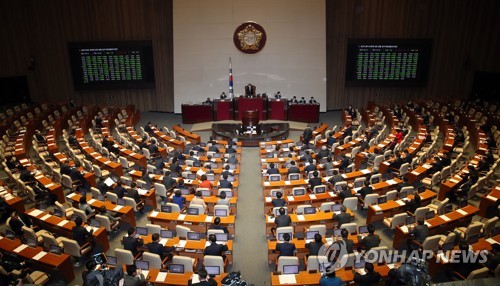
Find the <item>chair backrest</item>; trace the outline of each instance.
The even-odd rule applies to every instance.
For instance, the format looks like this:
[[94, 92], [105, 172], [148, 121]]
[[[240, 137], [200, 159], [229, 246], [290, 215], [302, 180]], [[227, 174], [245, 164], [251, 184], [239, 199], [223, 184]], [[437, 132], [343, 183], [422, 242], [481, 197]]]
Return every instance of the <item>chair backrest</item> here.
[[474, 279], [487, 278], [489, 273], [489, 269], [486, 267], [484, 267], [473, 271], [468, 275], [467, 280]]
[[62, 176], [62, 183], [63, 187], [70, 188], [72, 189], [73, 185], [72, 179], [68, 175], [64, 174]]
[[108, 217], [106, 216], [97, 214], [95, 217], [96, 220], [99, 221], [99, 222], [101, 226], [105, 227], [106, 231], [110, 232], [112, 231], [111, 227], [111, 223]]
[[467, 228], [465, 234], [465, 239], [467, 240], [470, 236], [479, 235], [484, 225], [483, 224], [483, 223], [476, 221], [477, 222], [472, 222]]
[[369, 180], [370, 182], [370, 184], [374, 184], [379, 182], [382, 181], [382, 174], [375, 174], [371, 176]]
[[429, 207], [420, 207], [418, 208], [417, 208], [414, 214], [417, 221], [420, 219], [425, 219], [425, 213], [429, 211]]
[[378, 169], [379, 165], [384, 159], [384, 155], [379, 155], [374, 158], [374, 162], [373, 165], [375, 169]]
[[66, 238], [65, 237], [62, 241], [63, 245], [63, 252], [67, 254], [74, 257], [80, 257], [82, 256], [81, 249], [78, 243], [74, 240]]
[[83, 222], [87, 222], [88, 218], [85, 212], [86, 211], [83, 211], [77, 208], [73, 208], [73, 211], [74, 215], [78, 216], [82, 218]]
[[182, 238], [187, 238], [187, 233], [192, 231], [191, 230], [189, 227], [187, 227], [180, 225], [176, 225], [176, 233], [177, 237]]
[[497, 223], [499, 218], [496, 215], [495, 217], [488, 219], [486, 223], [484, 224], [483, 229], [483, 233], [485, 237], [490, 237], [490, 233], [493, 228], [495, 228], [495, 227]]
[[299, 266], [299, 261], [298, 257], [292, 256], [280, 256], [278, 259], [277, 271], [283, 273], [283, 266], [286, 265], [295, 265]]
[[325, 202], [320, 205], [320, 211], [323, 212], [327, 211], [331, 211], [332, 205], [334, 205], [337, 203], [333, 202]]
[[172, 264], [182, 264], [184, 267], [184, 271], [187, 272], [194, 272], [194, 258], [176, 255], [172, 257]]
[[340, 260], [340, 261], [344, 261], [345, 259], [345, 264], [342, 266], [347, 267], [354, 267], [356, 259], [356, 254], [352, 253], [348, 254], [345, 254]]
[[309, 207], [313, 207], [312, 206], [308, 204], [303, 204], [305, 205], [298, 205], [296, 209], [296, 213], [300, 214], [304, 214], [304, 209]]
[[179, 205], [175, 203], [171, 203], [169, 202], [165, 204], [168, 206], [170, 206], [172, 214], [173, 213], [180, 213], [181, 211]]
[[208, 266], [214, 266], [219, 267], [219, 273], [225, 273], [224, 266], [224, 261], [222, 257], [221, 256], [205, 255], [203, 259], [203, 264], [205, 267]]
[[390, 200], [394, 200], [396, 197], [398, 193], [397, 190], [390, 190], [392, 191], [388, 191], [386, 194], [387, 199], [388, 201]]
[[224, 233], [224, 230], [220, 229], [208, 229], [207, 232], [207, 236], [211, 234], [222, 233]]
[[[214, 208], [214, 214], [218, 213], [218, 210], [225, 210], [228, 217], [230, 214], [230, 209], [228, 205], [215, 205]], [[217, 216], [219, 215], [214, 215]]]
[[290, 240], [291, 238], [292, 240], [294, 231], [293, 232], [293, 227], [289, 226], [285, 226], [287, 227], [278, 227], [276, 230], [276, 236], [277, 238], [280, 237], [280, 234], [290, 233], [291, 235]]
[[58, 245], [58, 243], [54, 236], [48, 233], [42, 233], [41, 236], [43, 240], [43, 242], [44, 248], [49, 249], [51, 244], [56, 245]]
[[432, 185], [433, 186], [437, 185], [440, 182], [441, 178], [441, 173], [439, 170], [438, 172], [434, 173], [431, 179]]
[[341, 228], [345, 228], [350, 234], [356, 233], [357, 231], [357, 224], [355, 223], [345, 223], [343, 224], [342, 224]]
[[318, 231], [320, 235], [324, 238], [326, 234], [326, 226], [324, 225], [311, 225], [308, 230], [309, 231]]
[[395, 229], [395, 227], [399, 225], [403, 225], [404, 224], [406, 219], [408, 216], [408, 214], [406, 213], [398, 213], [397, 215], [396, 213], [392, 219], [391, 224], [391, 229]]
[[107, 192], [106, 195], [107, 200], [108, 200], [116, 204], [118, 199], [118, 198], [117, 194], [111, 192]]
[[343, 204], [344, 205], [349, 209], [352, 211], [356, 211], [357, 209], [358, 198], [356, 197], [349, 197], [344, 199]]
[[162, 184], [158, 183], [154, 183], [155, 190], [156, 194], [162, 197], [166, 197], [167, 196], [167, 192], [165, 186]]
[[161, 230], [161, 226], [153, 224], [149, 224], [149, 223], [145, 225], [145, 226], [148, 231], [148, 235], [151, 234], [156, 233], [160, 234]]
[[36, 234], [33, 229], [30, 228], [25, 226], [22, 226], [22, 230], [25, 237], [26, 238], [30, 238], [36, 241], [38, 241], [38, 238]]
[[409, 163], [405, 163], [403, 164], [402, 164], [399, 170], [399, 176], [402, 176], [407, 174], [409, 169], [410, 165]]
[[92, 187], [91, 188], [92, 198], [97, 199], [100, 194], [101, 196], [101, 194], [100, 190], [96, 189], [98, 188]]
[[135, 212], [139, 211], [137, 209], [137, 204], [133, 198], [127, 197], [123, 197], [126, 206], [131, 206]]
[[373, 204], [377, 204], [378, 198], [379, 197], [378, 194], [374, 193], [376, 194], [370, 194], [366, 195], [365, 199], [364, 200], [364, 204], [363, 208], [366, 209], [371, 205]]
[[[307, 260], [307, 271], [314, 270], [319, 271], [317, 272], [323, 271], [327, 268], [326, 267], [330, 265], [330, 263], [327, 256], [322, 256], [310, 255]], [[321, 268], [320, 266], [321, 264]]]
[[148, 252], [144, 252], [142, 255], [142, 259], [143, 261], [147, 261], [149, 264], [150, 269], [161, 269], [162, 267], [162, 262], [161, 257], [157, 254]]
[[205, 210], [204, 206], [199, 204], [195, 204], [191, 203], [189, 206], [189, 208], [194, 208], [198, 209], [198, 214], [202, 214], [206, 211]]
[[430, 236], [425, 239], [422, 245], [424, 251], [425, 250], [436, 251], [438, 250], [440, 245], [439, 244], [441, 237], [441, 235], [433, 235], [435, 236]]
[[131, 251], [123, 249], [117, 248], [115, 250], [115, 255], [117, 259], [117, 265], [121, 265], [125, 264], [129, 265], [134, 264], [134, 257]]

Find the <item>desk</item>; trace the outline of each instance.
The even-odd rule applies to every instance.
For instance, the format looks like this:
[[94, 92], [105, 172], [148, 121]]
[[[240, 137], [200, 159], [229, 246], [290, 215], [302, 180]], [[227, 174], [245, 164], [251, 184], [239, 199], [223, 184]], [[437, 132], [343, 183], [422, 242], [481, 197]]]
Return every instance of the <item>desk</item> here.
[[[332, 229], [334, 225], [333, 216], [333, 212], [321, 212], [319, 211], [314, 214], [298, 215], [294, 213], [289, 214], [291, 219], [291, 224], [294, 228], [294, 233], [303, 233], [304, 228], [307, 228], [315, 224], [325, 224], [327, 229]], [[271, 228], [275, 226], [274, 217], [272, 218], [266, 214], [266, 234], [271, 233]], [[354, 217], [354, 214], [348, 208], [347, 213]]]
[[258, 110], [259, 120], [267, 120], [267, 98], [263, 97], [248, 98], [241, 96], [235, 98], [235, 105], [234, 120], [241, 121], [245, 112], [245, 111], [249, 111]]
[[13, 251], [23, 244], [19, 239], [10, 239], [0, 236], [0, 250], [4, 252], [27, 260], [31, 263], [34, 264], [36, 269], [40, 269], [57, 276], [62, 276], [68, 284], [75, 279], [75, 275], [70, 256], [64, 253], [59, 255], [47, 253], [38, 260], [32, 259], [45, 250], [41, 247], [37, 247], [33, 248], [28, 246], [19, 252]]
[[[301, 271], [297, 274], [295, 276], [296, 283], [292, 284], [280, 284], [280, 275], [275, 274], [271, 272], [271, 285], [274, 286], [297, 285], [319, 285], [319, 281], [321, 277], [322, 273], [310, 273], [307, 271]], [[344, 283], [353, 281], [354, 277], [352, 270], [342, 269], [336, 270], [336, 277], [340, 278]], [[374, 270], [379, 273], [383, 277], [387, 277], [390, 269], [387, 265], [374, 265]]]
[[495, 204], [500, 197], [500, 185], [498, 185], [492, 189], [487, 195], [482, 197], [479, 206], [480, 210], [478, 214], [482, 217], [486, 217], [486, 214], [488, 207], [495, 205]]
[[[188, 226], [191, 230], [197, 232], [206, 233], [214, 219], [214, 216], [209, 216], [205, 214], [195, 215], [189, 215], [177, 213], [168, 213], [153, 211], [148, 215], [148, 220], [153, 224], [157, 224], [163, 227], [167, 227], [174, 230], [176, 225], [184, 225]], [[235, 234], [235, 216], [230, 215], [232, 216], [220, 217], [221, 221], [221, 225], [227, 226], [229, 232], [233, 237]]]
[[320, 105], [318, 104], [291, 104], [289, 105], [288, 114], [288, 120], [292, 121], [296, 121], [310, 123], [314, 123], [319, 122], [319, 111]]
[[[337, 196], [334, 192], [328, 192], [320, 194], [306, 194], [302, 196], [296, 196], [288, 195], [283, 197], [287, 203], [287, 207], [289, 207], [289, 211], [291, 209], [295, 209], [299, 205], [305, 204], [309, 204], [315, 207], [319, 208], [321, 204], [326, 202], [341, 201], [341, 198]], [[268, 214], [273, 208], [272, 203], [272, 197], [266, 195], [265, 200], [265, 214]]]
[[156, 137], [157, 137], [163, 141], [166, 145], [172, 147], [176, 149], [184, 150], [185, 146], [184, 142], [181, 141], [171, 137], [158, 130], [156, 127], [153, 131]]
[[180, 135], [185, 137], [186, 139], [187, 140], [194, 144], [199, 144], [201, 141], [201, 136], [197, 134], [190, 132], [186, 130], [177, 124], [173, 126], [172, 129]]
[[23, 213], [25, 212], [25, 208], [24, 204], [23, 199], [13, 194], [12, 190], [8, 188], [8, 186], [2, 181], [0, 181], [0, 195], [9, 206], [11, 208], [15, 210], [19, 213]]
[[[382, 220], [388, 217], [392, 217], [396, 214], [404, 212], [406, 205], [404, 201], [400, 200], [390, 200], [385, 203], [374, 205], [370, 205], [367, 212], [366, 224], [369, 224], [378, 221]], [[420, 194], [421, 200], [421, 206], [425, 206], [429, 204], [437, 195], [436, 193], [430, 190], [427, 190]], [[413, 199], [414, 195], [409, 193], [408, 199]]]
[[91, 157], [92, 159], [102, 167], [113, 173], [118, 176], [123, 176], [123, 170], [121, 164], [111, 161], [107, 158], [102, 156], [103, 155], [97, 152], [91, 147], [89, 145], [84, 137], [84, 132], [80, 129], [76, 129], [76, 137], [79, 145], [87, 155]]
[[233, 100], [229, 99], [227, 100], [215, 99], [214, 102], [214, 121], [231, 120], [233, 119]]
[[[72, 229], [75, 225], [74, 221], [69, 221], [64, 218], [57, 217], [45, 211], [41, 211], [33, 208], [25, 212], [33, 221], [37, 225], [42, 229], [48, 230], [61, 236], [73, 239]], [[109, 242], [106, 229], [103, 227], [98, 228], [92, 234], [96, 241], [96, 243], [103, 247], [103, 252], [109, 250]]]
[[[213, 196], [209, 196], [211, 197], [203, 197], [204, 201], [207, 206], [207, 211], [210, 213], [214, 213], [214, 207], [217, 203], [219, 197]], [[237, 197], [233, 196], [229, 201], [230, 205], [230, 214], [236, 216], [237, 212]], [[187, 202], [191, 202], [192, 200], [195, 196], [193, 195], [185, 195], [184, 197], [185, 197]], [[175, 195], [173, 194], [169, 197], [171, 198]]]
[[58, 184], [54, 182], [48, 177], [43, 174], [35, 175], [35, 179], [47, 189], [51, 194], [55, 194], [57, 196], [57, 200], [62, 203], [66, 202], [65, 201], [62, 185]]
[[213, 113], [212, 104], [181, 104], [182, 120], [182, 124], [192, 124], [205, 122], [209, 122], [213, 121]]
[[[433, 218], [425, 221], [429, 226], [429, 235], [441, 234], [456, 227], [460, 226], [464, 226], [470, 224], [473, 216], [478, 213], [479, 209], [469, 204], [468, 206], [452, 212], [445, 215], [437, 216]], [[404, 229], [398, 226], [395, 229], [393, 244], [394, 249], [400, 249], [401, 246], [410, 238], [410, 234]], [[443, 219], [447, 218], [448, 220]]]
[[[149, 279], [147, 279], [148, 282], [153, 283], [153, 285], [165, 285], [169, 286], [180, 285], [188, 285], [188, 281], [193, 275], [197, 275], [192, 272], [186, 272], [182, 274], [168, 273], [166, 278], [161, 281], [156, 280], [160, 271], [159, 269], [150, 269], [148, 273]], [[218, 285], [222, 285], [222, 280], [228, 273], [222, 273], [213, 279], [217, 281]]]
[[[52, 154], [54, 155], [54, 156], [60, 164], [65, 163], [63, 162], [69, 161], [69, 165], [73, 167], [74, 165], [75, 167], [75, 162], [71, 159], [65, 154], [63, 153], [57, 152]], [[84, 169], [82, 165], [79, 169], [79, 171], [85, 173], [83, 174], [85, 179], [92, 187], [96, 187], [96, 185], [95, 174], [84, 171]]]
[[287, 120], [288, 104], [287, 100], [285, 99], [269, 99], [267, 105], [268, 103], [268, 119], [271, 120]]
[[[211, 244], [206, 239], [202, 239], [198, 241], [190, 240], [182, 240], [183, 245], [180, 245], [181, 240], [179, 237], [175, 237], [167, 240], [167, 241], [164, 245], [168, 247], [175, 247], [177, 252], [179, 252], [180, 255], [199, 259], [199, 261], [203, 261], [204, 254], [203, 253], [206, 246]], [[233, 266], [233, 240], [229, 239], [226, 244], [228, 249], [224, 254], [228, 260], [228, 262]], [[145, 245], [152, 242], [151, 233], [146, 236], [141, 236]]]
[[[127, 223], [134, 227], [136, 226], [135, 213], [131, 206], [119, 206], [115, 204], [110, 201], [101, 201], [93, 199], [91, 195], [87, 193], [87, 203], [94, 209], [98, 209], [104, 205], [108, 211], [114, 212], [120, 214], [122, 222]], [[78, 208], [79, 201], [82, 195], [76, 193], [72, 193], [66, 196], [72, 203], [75, 208]]]

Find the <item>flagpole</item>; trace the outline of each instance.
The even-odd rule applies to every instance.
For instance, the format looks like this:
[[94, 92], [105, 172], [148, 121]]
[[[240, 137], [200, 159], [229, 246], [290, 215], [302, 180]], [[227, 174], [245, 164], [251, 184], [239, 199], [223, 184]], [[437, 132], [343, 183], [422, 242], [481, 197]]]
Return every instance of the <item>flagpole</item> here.
[[231, 58], [230, 56], [229, 59], [229, 95], [230, 99], [233, 99], [234, 96], [233, 85], [232, 66]]

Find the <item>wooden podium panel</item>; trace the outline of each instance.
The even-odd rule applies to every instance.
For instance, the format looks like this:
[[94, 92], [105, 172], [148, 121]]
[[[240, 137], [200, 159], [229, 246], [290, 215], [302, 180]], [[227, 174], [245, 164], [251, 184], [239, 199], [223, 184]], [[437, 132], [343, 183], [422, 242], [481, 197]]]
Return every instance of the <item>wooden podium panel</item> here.
[[181, 109], [182, 107], [182, 124], [192, 124], [197, 123], [208, 122], [213, 121], [213, 108], [211, 104], [182, 104]]
[[289, 108], [288, 109], [288, 120], [293, 121], [303, 122], [310, 123], [314, 123], [319, 122], [319, 104], [290, 104]]
[[235, 108], [236, 108], [234, 116], [234, 120], [242, 120], [242, 116], [245, 111], [252, 110], [258, 110], [259, 116], [259, 120], [267, 120], [267, 98], [263, 97], [250, 98], [242, 97], [238, 97], [235, 102]]
[[288, 116], [288, 103], [286, 99], [269, 99], [268, 104], [268, 119], [271, 120], [287, 120]]
[[231, 120], [233, 119], [233, 101], [231, 100], [227, 100], [215, 99], [214, 102], [214, 121]]

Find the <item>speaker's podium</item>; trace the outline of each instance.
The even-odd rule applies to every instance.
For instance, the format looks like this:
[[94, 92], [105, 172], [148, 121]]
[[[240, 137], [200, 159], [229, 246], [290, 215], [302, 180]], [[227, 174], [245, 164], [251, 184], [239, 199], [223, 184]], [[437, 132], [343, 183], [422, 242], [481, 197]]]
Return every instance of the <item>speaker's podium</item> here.
[[233, 100], [231, 99], [215, 99], [214, 102], [214, 120], [217, 121], [228, 120], [232, 120], [233, 118]]

